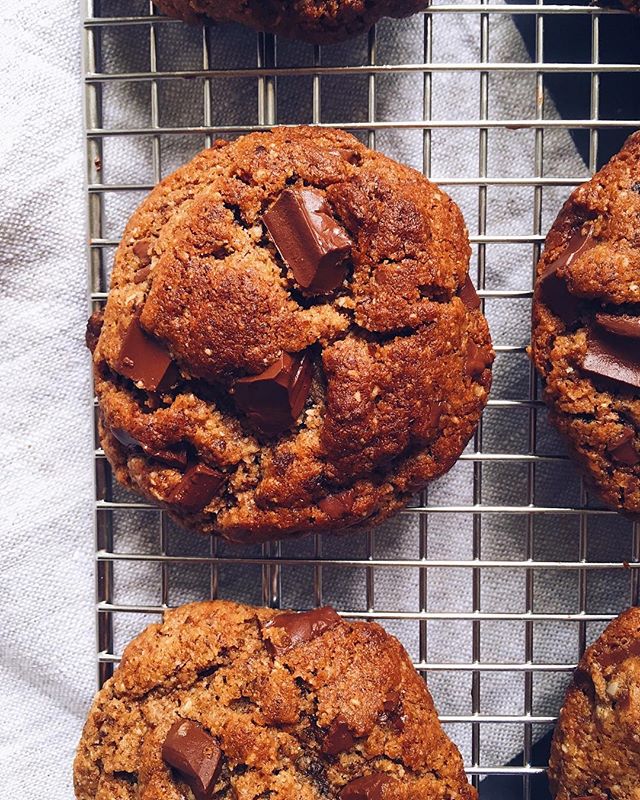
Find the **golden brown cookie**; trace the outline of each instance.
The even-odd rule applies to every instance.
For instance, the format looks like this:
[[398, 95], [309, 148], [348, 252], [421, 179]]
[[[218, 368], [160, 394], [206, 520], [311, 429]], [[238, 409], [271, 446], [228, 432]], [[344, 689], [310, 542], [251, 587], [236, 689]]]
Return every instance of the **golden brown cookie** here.
[[552, 793], [557, 800], [637, 800], [640, 783], [640, 620], [640, 608], [634, 607], [624, 612], [608, 626], [600, 637], [583, 655], [567, 694], [554, 735], [549, 770]]
[[195, 529], [238, 541], [254, 541], [378, 522], [405, 504], [414, 493], [453, 465], [474, 431], [488, 396], [493, 356], [488, 329], [468, 274], [470, 247], [461, 213], [449, 197], [418, 173], [368, 149], [344, 132], [305, 127], [249, 135], [230, 143], [220, 142], [160, 183], [132, 216], [117, 252], [103, 325], [98, 314], [89, 324], [88, 341], [93, 348], [102, 445], [119, 481], [169, 509], [176, 518]]
[[80, 741], [73, 773], [77, 800], [222, 800], [256, 800], [268, 797], [273, 800], [475, 800], [477, 793], [467, 782], [460, 755], [441, 727], [429, 692], [399, 642], [374, 623], [346, 622], [329, 607], [299, 614], [217, 601], [191, 604], [166, 613], [163, 624], [151, 625], [126, 648], [121, 664], [96, 697]]
[[544, 394], [552, 421], [566, 438], [595, 492], [612, 508], [635, 516], [640, 511], [640, 131], [629, 138], [620, 152], [588, 182], [577, 188], [568, 199], [547, 237], [545, 249], [539, 263], [534, 297], [532, 356], [545, 385]]
[[219, 22], [237, 22], [258, 30], [316, 43], [331, 43], [347, 39], [365, 32], [382, 17], [401, 17], [411, 15], [427, 7], [429, 0], [313, 0], [201, 0], [153, 0], [164, 14], [193, 23], [204, 17]]

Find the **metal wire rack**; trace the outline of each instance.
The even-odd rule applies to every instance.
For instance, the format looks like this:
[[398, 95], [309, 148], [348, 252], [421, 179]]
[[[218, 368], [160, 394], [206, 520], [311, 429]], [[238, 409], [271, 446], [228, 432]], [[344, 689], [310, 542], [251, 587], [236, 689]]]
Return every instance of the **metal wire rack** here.
[[[283, 43], [268, 35], [234, 32], [243, 47], [225, 50], [226, 28], [192, 28], [156, 15], [148, 0], [87, 0], [84, 24], [90, 292], [93, 308], [105, 302], [111, 258], [125, 220], [142, 197], [164, 174], [214, 139], [301, 121], [347, 128], [369, 144], [411, 161], [449, 191], [466, 213], [474, 252], [472, 266], [498, 351], [494, 390], [479, 431], [451, 474], [426, 490], [392, 527], [350, 538], [316, 538], [238, 551], [219, 542], [180, 533], [163, 513], [117, 488], [96, 437], [97, 660], [99, 684], [109, 677], [127, 639], [170, 605], [219, 595], [264, 604], [305, 607], [331, 601], [344, 616], [378, 620], [401, 638], [428, 681], [446, 727], [462, 749], [469, 775], [484, 797], [544, 797], [544, 755], [534, 744], [553, 724], [569, 674], [582, 651], [609, 619], [638, 598], [640, 528], [593, 504], [548, 426], [526, 350], [532, 279], [543, 235], [570, 188], [582, 182], [598, 166], [600, 134], [640, 127], [640, 119], [600, 118], [601, 83], [611, 76], [640, 74], [640, 53], [623, 64], [602, 60], [602, 24], [627, 15], [582, 5], [467, 3], [438, 4], [410, 20], [386, 21], [356, 43], [337, 48]], [[558, 19], [575, 21], [585, 59], [568, 62], [549, 59], [545, 33]], [[561, 76], [586, 99], [583, 114], [567, 120], [557, 116], [547, 91], [554, 76]], [[512, 22], [529, 28], [533, 52], [514, 61], [512, 49], [499, 46]], [[558, 135], [569, 141], [569, 131], [585, 146], [587, 164], [556, 159]], [[453, 23], [472, 35], [468, 49], [447, 50]], [[446, 105], [452, 76], [465, 86], [466, 105]], [[394, 94], [414, 98], [396, 110], [380, 101], [391, 79]], [[515, 139], [521, 157], [510, 166], [496, 158]], [[512, 108], [504, 100], [506, 90], [521, 99]], [[406, 34], [412, 46], [388, 49]], [[294, 108], [285, 100], [294, 91]]]

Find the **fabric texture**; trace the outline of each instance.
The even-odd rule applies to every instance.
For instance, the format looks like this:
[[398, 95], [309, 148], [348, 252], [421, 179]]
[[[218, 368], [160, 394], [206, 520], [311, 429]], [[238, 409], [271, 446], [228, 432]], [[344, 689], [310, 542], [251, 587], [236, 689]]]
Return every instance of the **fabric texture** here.
[[[3, 462], [0, 511], [3, 562], [0, 578], [1, 647], [0, 783], [6, 796], [71, 798], [71, 758], [96, 685], [95, 648], [92, 422], [89, 358], [82, 341], [88, 310], [81, 10], [75, 0], [5, 0], [0, 7], [0, 174], [4, 194], [0, 208], [0, 364], [3, 398], [0, 450]], [[453, 510], [431, 514], [421, 528], [416, 514], [397, 515], [369, 540], [365, 536], [291, 542], [270, 549], [290, 558], [312, 558], [317, 549], [342, 565], [322, 568], [322, 601], [350, 611], [404, 612], [382, 614], [384, 627], [399, 637], [417, 662], [425, 650], [430, 663], [516, 663], [530, 657], [534, 663], [575, 664], [584, 639], [591, 641], [602, 626], [555, 618], [562, 613], [615, 614], [630, 602], [628, 574], [595, 569], [586, 574], [587, 602], [582, 604], [579, 572], [536, 569], [528, 585], [524, 568], [482, 568], [474, 596], [492, 619], [481, 621], [474, 649], [472, 570], [447, 563], [467, 559], [563, 561], [584, 556], [605, 562], [632, 558], [631, 524], [613, 516], [486, 514], [476, 520], [454, 509], [473, 502], [474, 462], [467, 458], [428, 490], [427, 503]], [[503, 236], [528, 238], [537, 233], [534, 188], [524, 185], [490, 186], [484, 191], [458, 180], [478, 177], [481, 168], [491, 177], [531, 178], [537, 171], [535, 130], [488, 128], [486, 161], [478, 128], [435, 126], [429, 138], [432, 176], [459, 181], [442, 187], [460, 204], [471, 233], [489, 236], [484, 262], [475, 245], [471, 273], [491, 290], [530, 290], [533, 271], [533, 244], [503, 244]], [[537, 452], [550, 456], [532, 470], [526, 460], [484, 461], [479, 500], [492, 506], [566, 506], [582, 502], [580, 483], [571, 465], [552, 456], [564, 453], [541, 409], [535, 431]], [[535, 74], [492, 72], [488, 79], [488, 107], [483, 110], [478, 72], [435, 70], [431, 82], [431, 116], [435, 121], [479, 119], [485, 109], [492, 119], [533, 119], [537, 112]], [[511, 715], [525, 711], [523, 671], [483, 670], [475, 707], [471, 698], [471, 671], [434, 670], [428, 674], [429, 684], [448, 731], [471, 763], [471, 726], [454, 718], [472, 712]], [[166, 569], [163, 595], [160, 564], [120, 560], [114, 567], [114, 599], [124, 605], [173, 605], [210, 596], [213, 575], [207, 564], [179, 562]], [[108, 184], [154, 183], [157, 146], [163, 175], [204, 147], [206, 137], [197, 132], [174, 135], [112, 137], [105, 139], [101, 177]], [[494, 370], [493, 399], [527, 399], [531, 376], [524, 348], [529, 336], [529, 298], [487, 299], [486, 312], [496, 344], [521, 349], [499, 353]], [[208, 556], [210, 544], [169, 524], [161, 528], [156, 510], [114, 514], [114, 547], [124, 553], [168, 553], [187, 556]], [[239, 126], [259, 123], [256, 78], [213, 76], [210, 83], [212, 125]], [[323, 76], [319, 96], [322, 122], [368, 122], [368, 76]], [[376, 119], [391, 122], [422, 121], [423, 75], [406, 72], [376, 78]], [[479, 15], [434, 15], [433, 62], [473, 62], [481, 57]], [[485, 414], [480, 449], [486, 453], [527, 453], [529, 446], [529, 408], [492, 405]], [[256, 603], [263, 601], [261, 567], [241, 563], [242, 556], [260, 556], [260, 549], [238, 550], [220, 544], [216, 551], [228, 559], [213, 576], [219, 596]], [[150, 55], [147, 27], [123, 27], [101, 33], [102, 71], [147, 71]], [[104, 127], [148, 127], [151, 123], [149, 82], [104, 85]], [[204, 82], [198, 79], [158, 83], [160, 126], [202, 126]], [[425, 48], [421, 16], [379, 24], [376, 55], [379, 64], [421, 62]], [[195, 69], [202, 65], [202, 30], [175, 23], [157, 25], [158, 69]], [[209, 28], [211, 69], [256, 66], [256, 34], [236, 27]], [[277, 122], [312, 122], [312, 79], [294, 75], [277, 80]], [[567, 131], [551, 128], [544, 133], [544, 174], [549, 177], [588, 177]], [[367, 141], [397, 159], [422, 169], [425, 151], [423, 129], [383, 128]], [[522, 748], [522, 723], [482, 726], [480, 764], [508, 763]], [[313, 566], [285, 564], [279, 576], [281, 605], [306, 609], [316, 601]], [[531, 713], [542, 718], [556, 714], [568, 677], [566, 671], [534, 673]], [[510, 16], [491, 17], [491, 61], [528, 61], [526, 51]], [[109, 193], [104, 204], [103, 237], [117, 239], [142, 192]], [[440, 563], [427, 571], [401, 566], [378, 568], [367, 588], [365, 570], [348, 562], [365, 558], [419, 559], [421, 534], [427, 538], [426, 555]], [[322, 50], [322, 65], [366, 64], [366, 37]], [[142, 613], [114, 615], [115, 653], [155, 615]], [[278, 42], [279, 66], [312, 66], [314, 50], [306, 44]], [[542, 232], [546, 232], [569, 189], [551, 185], [542, 192]], [[148, 13], [147, 2], [103, 0], [102, 14]], [[429, 613], [441, 616], [420, 627], [421, 592]], [[502, 617], [527, 611], [540, 615], [529, 623]], [[553, 102], [544, 97], [544, 117], [555, 118]], [[115, 486], [113, 498], [132, 498]], [[534, 724], [534, 738], [549, 726]], [[486, 204], [486, 224], [478, 210]]]

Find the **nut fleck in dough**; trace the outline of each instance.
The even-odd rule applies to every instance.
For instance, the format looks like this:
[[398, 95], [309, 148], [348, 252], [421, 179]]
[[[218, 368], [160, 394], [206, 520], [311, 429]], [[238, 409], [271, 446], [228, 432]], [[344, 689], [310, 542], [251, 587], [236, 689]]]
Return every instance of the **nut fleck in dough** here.
[[640, 225], [640, 131], [629, 138], [620, 152], [595, 176], [572, 193], [547, 236], [545, 249], [539, 263], [534, 299], [532, 357], [545, 385], [544, 395], [553, 423], [565, 435], [591, 486], [608, 506], [636, 517], [640, 512]]
[[487, 325], [467, 273], [470, 251], [462, 215], [451, 199], [417, 172], [368, 149], [344, 132], [305, 127], [249, 135], [231, 143], [220, 141], [160, 183], [132, 216], [117, 252], [104, 320], [97, 313], [90, 322], [86, 338], [94, 350], [95, 382], [99, 402], [101, 443], [119, 481], [168, 509], [185, 525], [235, 541], [258, 541], [381, 521], [454, 463], [474, 431], [489, 394], [493, 353]]
[[608, 626], [598, 640], [587, 649], [579, 664], [567, 694], [554, 735], [550, 760], [549, 775], [553, 795], [558, 800], [637, 800], [640, 781], [640, 737], [638, 723], [640, 716], [640, 608], [631, 608], [623, 613]]
[[73, 773], [77, 800], [179, 800], [192, 797], [187, 785], [200, 798], [247, 800], [323, 800], [366, 798], [373, 800], [476, 800], [478, 794], [467, 782], [459, 752], [442, 730], [430, 694], [399, 642], [376, 624], [341, 620], [331, 608], [296, 614], [220, 601], [190, 604], [166, 613], [163, 624], [151, 625], [126, 648], [121, 665], [95, 698], [78, 749]]
[[238, 22], [258, 30], [275, 33], [292, 38], [318, 43], [329, 43], [341, 41], [365, 32], [382, 17], [399, 17], [408, 16], [427, 7], [429, 0], [248, 0], [166, 0], [153, 0], [159, 9], [168, 15], [190, 22], [206, 17], [218, 22]]

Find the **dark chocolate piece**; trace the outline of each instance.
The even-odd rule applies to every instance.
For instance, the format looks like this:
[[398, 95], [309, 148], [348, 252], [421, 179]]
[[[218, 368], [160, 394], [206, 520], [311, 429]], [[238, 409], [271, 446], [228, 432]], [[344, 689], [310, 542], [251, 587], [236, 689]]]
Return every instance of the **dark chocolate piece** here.
[[153, 242], [151, 239], [141, 239], [133, 247], [133, 252], [140, 262], [143, 267], [147, 266], [151, 261], [150, 249]]
[[388, 723], [396, 732], [400, 733], [404, 728], [404, 718], [401, 712], [401, 705], [399, 692], [395, 690], [390, 690], [387, 694], [383, 703], [383, 711], [380, 717], [380, 721], [384, 723]]
[[564, 250], [560, 255], [544, 268], [539, 277], [541, 299], [547, 307], [567, 325], [573, 324], [578, 319], [579, 303], [579, 298], [569, 292], [564, 279], [557, 275], [558, 269], [569, 265], [580, 255], [594, 247], [596, 243], [592, 237], [590, 230], [587, 234], [577, 233], [571, 236]]
[[222, 753], [214, 738], [207, 733], [199, 724], [190, 720], [178, 720], [172, 725], [162, 746], [162, 759], [178, 772], [181, 779], [189, 785], [197, 800], [211, 800], [214, 794], [215, 784], [222, 767]]
[[140, 448], [147, 456], [163, 461], [172, 466], [181, 467], [187, 465], [187, 451], [183, 448], [164, 448], [156, 449], [139, 441], [132, 436], [125, 430], [121, 428], [112, 428], [110, 433], [125, 447], [131, 449]]
[[298, 613], [290, 612], [280, 614], [263, 625], [265, 630], [276, 628], [282, 630], [282, 635], [278, 635], [278, 641], [269, 640], [270, 648], [278, 655], [283, 654], [301, 644], [312, 640], [339, 624], [341, 618], [330, 605], [305, 612]]
[[208, 505], [217, 493], [224, 480], [224, 474], [204, 464], [197, 464], [190, 467], [185, 473], [180, 481], [171, 491], [166, 501], [169, 505], [173, 505], [188, 513], [195, 513], [200, 511]]
[[140, 388], [150, 391], [165, 391], [178, 381], [179, 373], [166, 347], [160, 341], [149, 334], [142, 327], [138, 318], [134, 317], [129, 324], [123, 340], [115, 367], [116, 372], [131, 380]]
[[480, 308], [481, 302], [471, 279], [469, 275], [467, 275], [464, 284], [459, 288], [458, 295], [466, 307], [471, 310], [475, 310]]
[[337, 494], [329, 495], [321, 499], [318, 504], [319, 508], [332, 519], [338, 519], [349, 514], [352, 510], [356, 498], [354, 489], [350, 489]]
[[309, 393], [312, 377], [312, 358], [307, 352], [299, 354], [282, 353], [277, 361], [260, 374], [240, 379], [234, 384], [233, 391], [236, 404], [248, 417], [251, 423], [261, 432], [267, 435], [274, 435], [282, 432], [291, 427], [301, 413]]
[[381, 773], [374, 773], [374, 774], [353, 780], [344, 787], [340, 793], [340, 800], [382, 800], [385, 793], [385, 787], [389, 786], [395, 782], [393, 778]]
[[640, 455], [634, 446], [633, 441], [635, 437], [635, 431], [631, 428], [626, 428], [621, 434], [609, 444], [607, 448], [613, 461], [619, 464], [630, 466], [634, 466], [640, 462]]
[[626, 314], [620, 315], [597, 313], [596, 318], [597, 324], [608, 332], [622, 337], [636, 339], [640, 338], [640, 316], [635, 316]]
[[467, 354], [466, 367], [465, 367], [467, 375], [472, 378], [477, 378], [481, 376], [483, 372], [487, 367], [487, 363], [483, 351], [479, 348], [477, 346], [471, 337], [469, 337], [467, 343]]
[[589, 330], [587, 342], [587, 350], [582, 363], [583, 370], [593, 376], [609, 379], [619, 384], [624, 384], [640, 389], [640, 350], [637, 343], [608, 333], [596, 327]]
[[321, 746], [322, 752], [329, 755], [336, 755], [349, 749], [355, 744], [355, 737], [344, 719], [338, 716], [331, 724]]
[[264, 215], [263, 220], [280, 254], [292, 273], [299, 286], [311, 293], [322, 293], [331, 291], [341, 284], [345, 276], [345, 260], [351, 252], [351, 240], [344, 229], [331, 214], [331, 210], [322, 193], [313, 188], [294, 187], [283, 191], [278, 199]]
[[104, 309], [100, 308], [93, 312], [88, 321], [85, 333], [85, 343], [89, 350], [93, 353], [97, 345], [104, 321]]
[[629, 657], [636, 657], [640, 656], [640, 639], [636, 639], [627, 642], [600, 656], [597, 660], [603, 668], [621, 663]]

